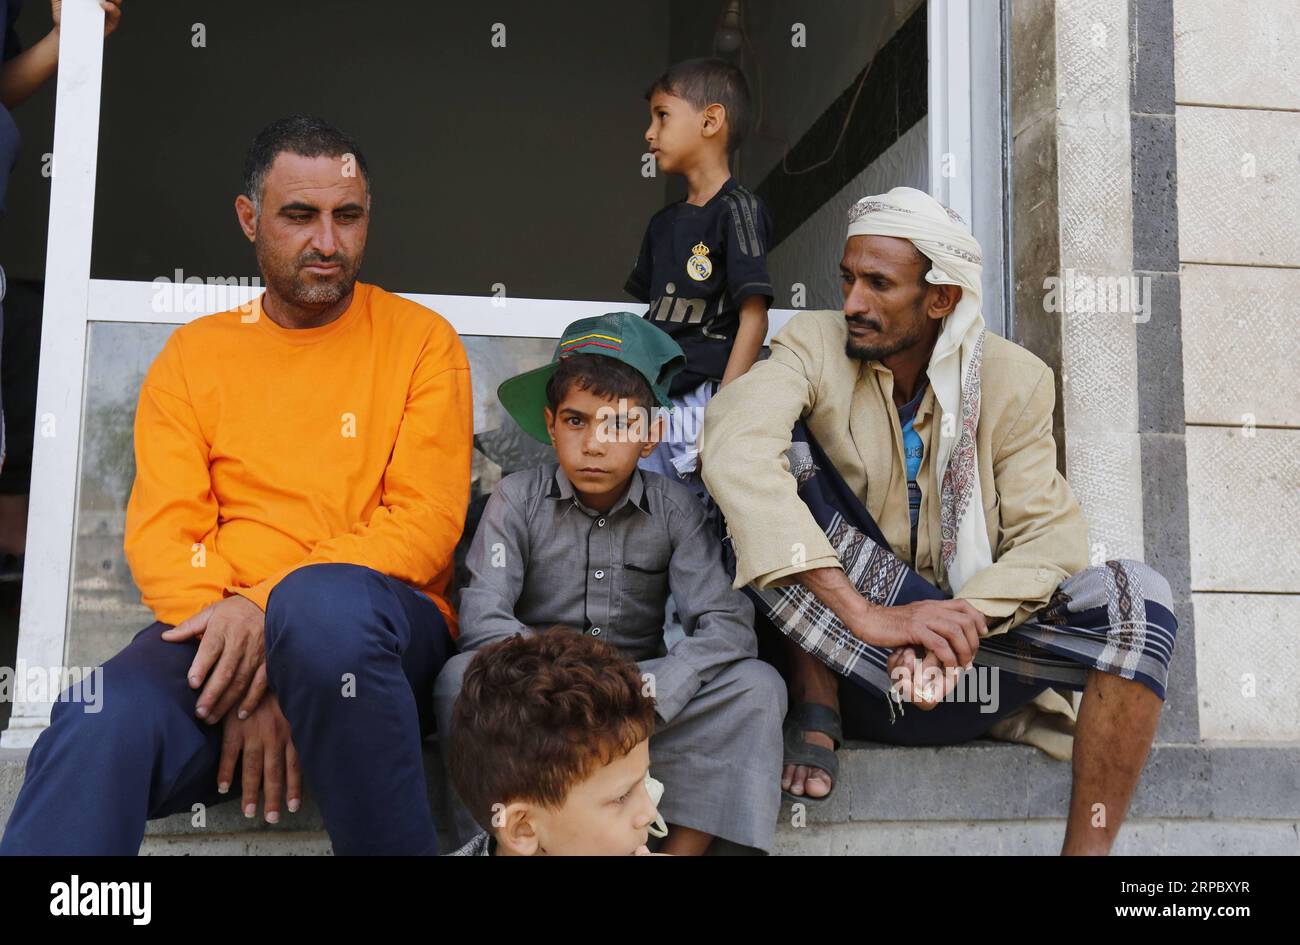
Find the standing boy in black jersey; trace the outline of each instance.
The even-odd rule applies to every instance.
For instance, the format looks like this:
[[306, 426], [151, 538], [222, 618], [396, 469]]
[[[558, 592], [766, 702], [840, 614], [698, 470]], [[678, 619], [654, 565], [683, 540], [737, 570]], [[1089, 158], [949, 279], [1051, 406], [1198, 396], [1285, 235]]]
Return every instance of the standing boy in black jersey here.
[[744, 374], [755, 362], [768, 330], [768, 309], [774, 295], [765, 263], [770, 217], [759, 199], [730, 176], [729, 161], [749, 128], [750, 110], [748, 86], [740, 70], [721, 59], [692, 59], [673, 66], [654, 83], [647, 94], [652, 118], [645, 136], [660, 170], [686, 178], [687, 199], [669, 205], [652, 217], [625, 291], [650, 305], [645, 317], [675, 338], [688, 360], [668, 391], [673, 405], [661, 444], [640, 466], [686, 483], [707, 506], [707, 492], [699, 475], [697, 443], [704, 409], [719, 387]]

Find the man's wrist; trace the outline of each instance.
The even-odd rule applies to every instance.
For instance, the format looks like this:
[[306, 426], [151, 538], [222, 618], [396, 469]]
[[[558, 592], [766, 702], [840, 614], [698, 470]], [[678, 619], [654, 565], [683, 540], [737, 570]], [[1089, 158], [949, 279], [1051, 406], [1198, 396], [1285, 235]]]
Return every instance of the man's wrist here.
[[877, 646], [882, 645], [879, 641], [882, 620], [886, 615], [886, 608], [874, 603], [859, 595], [857, 599], [851, 606], [852, 613], [849, 615], [849, 619], [841, 618], [853, 634], [862, 642]]
[[240, 592], [236, 592], [229, 595], [231, 597], [237, 597], [254, 606], [264, 613], [265, 613], [265, 608], [258, 600], [246, 593]]
[[840, 567], [824, 567], [802, 572], [798, 575], [799, 581], [824, 604], [829, 607], [854, 636], [868, 643], [872, 642], [868, 637], [876, 627], [883, 608], [871, 602], [855, 587]]

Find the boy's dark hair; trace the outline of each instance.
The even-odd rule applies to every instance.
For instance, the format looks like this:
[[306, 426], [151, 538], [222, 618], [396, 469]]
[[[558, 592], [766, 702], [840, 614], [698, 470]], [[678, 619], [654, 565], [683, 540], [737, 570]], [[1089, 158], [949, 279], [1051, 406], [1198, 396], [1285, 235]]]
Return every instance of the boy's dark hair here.
[[571, 789], [599, 767], [624, 756], [652, 733], [654, 722], [654, 700], [642, 694], [643, 683], [637, 666], [611, 646], [572, 629], [559, 626], [531, 635], [517, 635], [481, 649], [469, 664], [454, 708], [447, 759], [457, 793], [475, 819], [491, 832], [494, 805], [527, 800], [553, 809], [562, 806]]
[[562, 358], [547, 383], [546, 394], [548, 405], [554, 414], [572, 387], [588, 391], [594, 395], [616, 400], [622, 398], [628, 400], [630, 405], [637, 405], [650, 409], [655, 406], [654, 396], [644, 376], [629, 364], [611, 357], [588, 353], [577, 353]]
[[731, 63], [718, 58], [698, 58], [682, 61], [672, 66], [653, 83], [644, 95], [648, 102], [656, 92], [663, 92], [685, 100], [699, 112], [715, 102], [724, 105], [727, 117], [727, 150], [730, 155], [738, 149], [750, 130], [751, 106], [748, 83], [740, 69]]
[[371, 182], [367, 162], [356, 140], [319, 117], [297, 114], [280, 119], [265, 127], [256, 135], [246, 155], [243, 172], [242, 191], [260, 211], [265, 179], [277, 156], [285, 152], [309, 158], [322, 156], [337, 157], [352, 155], [369, 193]]

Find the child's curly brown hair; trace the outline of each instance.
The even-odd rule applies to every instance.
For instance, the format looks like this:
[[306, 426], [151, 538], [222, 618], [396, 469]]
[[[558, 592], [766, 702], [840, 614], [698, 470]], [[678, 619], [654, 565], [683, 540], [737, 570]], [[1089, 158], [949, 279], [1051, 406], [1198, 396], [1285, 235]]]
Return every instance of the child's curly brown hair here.
[[562, 806], [570, 790], [597, 768], [623, 756], [652, 733], [655, 716], [654, 698], [643, 694], [643, 682], [638, 667], [611, 646], [572, 629], [558, 626], [529, 635], [517, 635], [479, 650], [466, 671], [452, 717], [448, 759], [452, 780], [463, 804], [485, 829], [492, 830], [493, 807], [523, 800], [554, 808]]

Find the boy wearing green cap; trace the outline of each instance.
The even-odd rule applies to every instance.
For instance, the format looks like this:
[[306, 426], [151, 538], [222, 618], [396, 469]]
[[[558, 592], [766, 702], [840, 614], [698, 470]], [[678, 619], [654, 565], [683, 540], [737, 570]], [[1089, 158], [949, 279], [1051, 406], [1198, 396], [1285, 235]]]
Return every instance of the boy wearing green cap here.
[[[611, 644], [639, 665], [648, 695], [655, 697], [658, 720], [650, 743], [651, 771], [666, 787], [661, 813], [670, 826], [662, 853], [704, 853], [714, 836], [769, 851], [780, 801], [781, 733], [786, 696], [779, 674], [756, 658], [752, 604], [732, 587], [702, 505], [684, 484], [638, 468], [637, 462], [656, 448], [658, 423], [649, 419], [652, 409], [667, 402], [667, 386], [684, 361], [679, 345], [651, 324], [628, 312], [574, 322], [564, 333], [552, 363], [504, 382], [497, 393], [503, 405], [529, 434], [555, 447], [558, 461], [504, 477], [486, 507], [466, 560], [470, 577], [460, 601], [460, 655], [447, 662], [434, 687], [439, 731], [451, 732], [452, 708], [472, 650], [516, 634], [577, 631]], [[676, 599], [685, 635], [669, 649], [664, 640], [664, 607], [669, 591]]]

